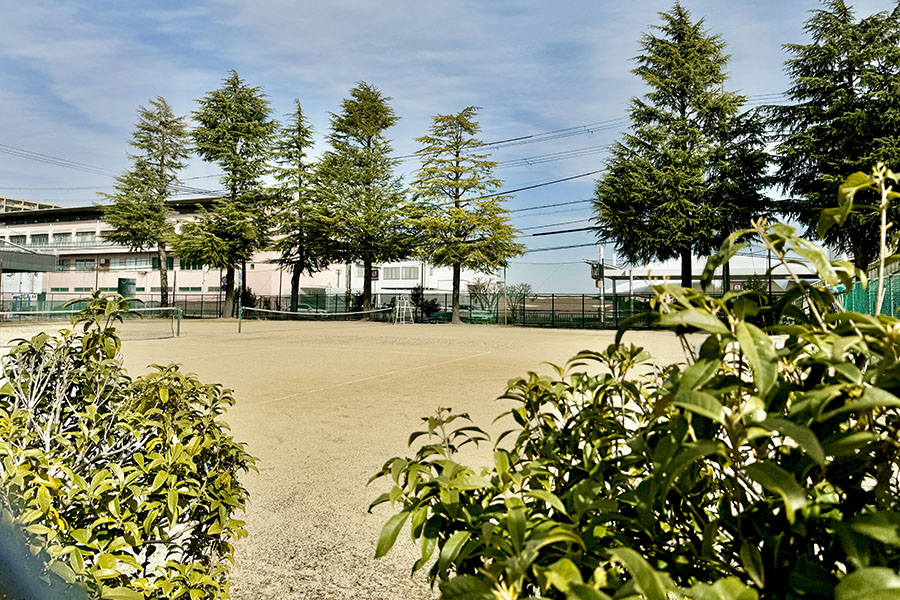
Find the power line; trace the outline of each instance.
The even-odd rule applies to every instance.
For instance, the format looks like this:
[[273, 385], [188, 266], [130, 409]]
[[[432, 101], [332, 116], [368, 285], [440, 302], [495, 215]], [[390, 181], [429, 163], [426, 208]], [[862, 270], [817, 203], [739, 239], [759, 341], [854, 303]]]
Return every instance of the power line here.
[[503, 195], [510, 194], [551, 185], [584, 177], [596, 174], [602, 172], [602, 169], [598, 169], [593, 171], [541, 183], [505, 191], [497, 192], [483, 196], [480, 199], [488, 198]]
[[535, 233], [530, 235], [530, 237], [534, 237], [552, 235], [571, 233], [577, 232], [590, 231], [594, 231], [600, 228], [594, 226], [586, 227], [563, 230]]
[[551, 162], [594, 155], [607, 151], [611, 145], [601, 145], [563, 151], [530, 157], [526, 157], [504, 161], [498, 163], [498, 168], [511, 168], [525, 166], [531, 166]]
[[588, 243], [586, 244], [581, 244], [562, 246], [549, 247], [532, 249], [527, 249], [523, 252], [526, 254], [539, 252], [572, 249], [586, 247], [590, 247], [597, 246], [597, 243]]
[[522, 228], [519, 228], [519, 231], [523, 231], [546, 228], [585, 222], [592, 220], [586, 217], [585, 219], [580, 219], [572, 220], [541, 225]]
[[545, 208], [549, 208], [585, 203], [592, 202], [592, 199], [583, 199], [581, 200], [569, 201], [565, 202], [555, 203], [536, 206], [517, 209], [508, 211], [511, 213], [516, 213], [537, 210]]

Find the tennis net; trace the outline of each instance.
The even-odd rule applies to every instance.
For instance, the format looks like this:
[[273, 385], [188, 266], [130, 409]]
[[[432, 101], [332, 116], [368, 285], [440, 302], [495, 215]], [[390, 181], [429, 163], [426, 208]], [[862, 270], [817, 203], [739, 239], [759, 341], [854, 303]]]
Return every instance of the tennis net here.
[[238, 313], [238, 332], [240, 334], [243, 321], [273, 321], [306, 322], [313, 321], [326, 322], [359, 321], [365, 320], [383, 322], [389, 322], [393, 320], [394, 308], [385, 308], [367, 311], [341, 312], [309, 311], [285, 311], [257, 308], [243, 307]]
[[[182, 310], [176, 307], [137, 307], [119, 313], [123, 323], [113, 323], [120, 331], [121, 339], [142, 339], [162, 337], [179, 337], [181, 330]], [[29, 310], [0, 312], [0, 327], [5, 330], [20, 330], [24, 333], [42, 330], [42, 326], [52, 324], [58, 327], [69, 324], [75, 314], [83, 311], [75, 309], [63, 309], [61, 310]]]

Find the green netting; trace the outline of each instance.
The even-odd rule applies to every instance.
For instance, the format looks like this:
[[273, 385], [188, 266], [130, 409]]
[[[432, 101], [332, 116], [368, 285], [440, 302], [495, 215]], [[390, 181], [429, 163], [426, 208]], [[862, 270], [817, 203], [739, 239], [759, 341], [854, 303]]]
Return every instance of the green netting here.
[[[851, 290], [843, 294], [843, 306], [845, 310], [865, 314], [874, 315], [875, 311], [877, 291], [878, 287], [877, 280], [870, 280], [868, 285], [865, 289], [858, 281]], [[885, 278], [884, 293], [881, 314], [897, 316], [900, 308], [900, 274], [893, 274]]]

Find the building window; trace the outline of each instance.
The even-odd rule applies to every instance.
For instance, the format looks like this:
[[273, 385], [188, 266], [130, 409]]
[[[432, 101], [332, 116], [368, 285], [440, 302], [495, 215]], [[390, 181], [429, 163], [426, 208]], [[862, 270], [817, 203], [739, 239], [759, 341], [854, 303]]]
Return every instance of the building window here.
[[26, 245], [27, 236], [23, 235], [11, 235], [9, 238], [9, 243], [19, 245]]
[[91, 259], [75, 259], [75, 271], [91, 271], [95, 270], [95, 261], [92, 257]]
[[49, 241], [49, 234], [31, 234], [31, 246], [47, 246]]
[[383, 270], [385, 280], [399, 280], [401, 275], [401, 267], [384, 267]]
[[202, 291], [202, 287], [198, 286], [179, 286], [177, 291], [186, 292], [198, 292]]
[[[157, 256], [152, 256], [152, 270], [159, 270], [160, 266], [159, 257]], [[167, 257], [166, 261], [167, 269], [172, 271], [174, 268], [174, 257]]]
[[359, 277], [364, 277], [365, 275], [364, 265], [356, 265], [356, 276]]
[[114, 292], [118, 291], [118, 288], [116, 287], [100, 287], [99, 290], [101, 291]]
[[161, 287], [157, 286], [153, 286], [152, 288], [151, 286], [151, 292], [161, 292]]
[[208, 286], [207, 289], [207, 291], [212, 292], [220, 292], [221, 290], [222, 289], [218, 286]]
[[92, 231], [80, 231], [75, 233], [75, 239], [78, 244], [81, 245], [91, 244], [96, 242], [96, 232]]
[[121, 270], [125, 268], [125, 258], [116, 258], [114, 257], [109, 259], [110, 270]]
[[53, 240], [54, 244], [58, 246], [71, 244], [72, 236], [71, 232], [67, 232], [63, 233], [53, 233]]
[[419, 277], [419, 270], [418, 266], [409, 266], [405, 267], [402, 267], [402, 280], [417, 280]]
[[93, 291], [93, 288], [89, 287], [75, 287], [73, 291], [76, 292], [89, 292]]
[[188, 261], [184, 259], [180, 259], [179, 264], [181, 270], [202, 270], [203, 266], [203, 263], [195, 263]]
[[101, 240], [105, 241], [109, 241], [109, 236], [113, 235], [116, 232], [113, 230], [104, 230], [100, 232]]
[[144, 257], [127, 257], [126, 259], [125, 266], [126, 270], [150, 270], [150, 263], [148, 259]]
[[145, 291], [145, 287], [136, 287], [136, 292], [143, 292]]
[[67, 292], [69, 291], [69, 287], [51, 287], [50, 290], [52, 292]]
[[60, 259], [59, 258], [56, 271], [69, 271], [71, 268], [71, 259]]

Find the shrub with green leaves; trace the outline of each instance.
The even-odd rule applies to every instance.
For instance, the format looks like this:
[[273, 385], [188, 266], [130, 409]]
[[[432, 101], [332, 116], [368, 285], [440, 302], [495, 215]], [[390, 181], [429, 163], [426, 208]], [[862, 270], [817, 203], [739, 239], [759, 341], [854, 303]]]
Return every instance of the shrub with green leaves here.
[[[504, 397], [513, 404], [501, 421], [513, 424], [497, 438], [492, 466], [477, 469], [461, 463], [458, 450], [463, 444], [487, 441], [488, 434], [445, 409], [427, 420], [427, 429], [413, 434], [409, 443], [425, 441], [411, 457], [390, 459], [373, 479], [384, 478], [391, 488], [372, 504], [390, 502], [399, 508], [383, 527], [376, 554], [387, 553], [406, 524], [422, 552], [412, 571], [426, 568], [446, 600], [497, 600], [534, 597], [597, 600], [613, 598], [753, 600], [757, 598], [880, 599], [900, 596], [900, 320], [838, 311], [829, 287], [866, 277], [847, 262], [834, 262], [789, 226], [758, 221], [751, 230], [736, 232], [709, 261], [702, 278], [708, 284], [715, 270], [744, 246], [736, 241], [750, 233], [792, 273], [791, 252], [814, 264], [824, 282], [813, 286], [795, 276], [793, 289], [774, 303], [751, 291], [732, 292], [719, 299], [675, 285], [659, 286], [651, 309], [658, 324], [673, 331], [685, 349], [685, 364], [653, 365], [646, 350], [622, 342], [623, 328], [608, 349], [581, 352], [551, 376], [533, 374], [512, 380]], [[888, 201], [893, 174], [883, 170], [872, 178], [859, 174], [841, 190], [841, 209], [825, 217], [839, 223], [851, 210], [853, 186], [876, 186]]]
[[95, 293], [84, 310], [73, 317], [73, 328], [20, 341], [1, 361], [3, 382], [0, 393], [0, 510], [5, 521], [13, 521], [23, 527], [29, 551], [44, 564], [46, 580], [61, 578], [71, 589], [82, 589], [91, 597], [127, 600], [146, 598], [229, 598], [228, 572], [233, 559], [233, 541], [246, 533], [235, 513], [244, 509], [249, 494], [237, 477], [254, 466], [254, 460], [229, 434], [221, 416], [234, 401], [229, 391], [216, 384], [205, 384], [175, 365], [155, 365], [148, 375], [130, 378], [121, 365], [121, 343], [114, 325], [128, 308], [128, 299]]

